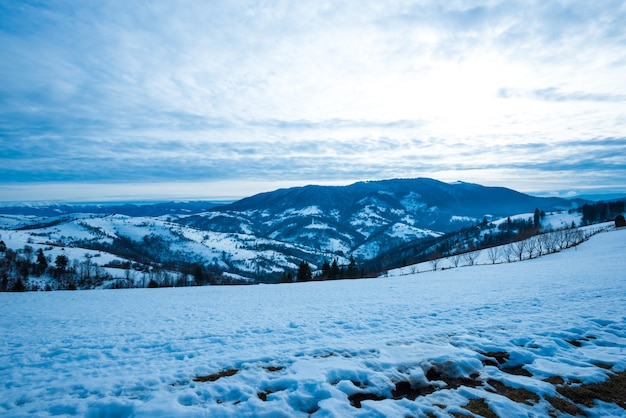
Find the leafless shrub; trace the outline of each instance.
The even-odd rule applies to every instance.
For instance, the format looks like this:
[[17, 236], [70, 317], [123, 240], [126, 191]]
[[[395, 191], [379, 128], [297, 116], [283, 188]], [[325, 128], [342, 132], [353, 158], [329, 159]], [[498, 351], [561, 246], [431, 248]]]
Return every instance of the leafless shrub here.
[[438, 266], [440, 263], [442, 259], [442, 255], [440, 251], [438, 250], [431, 254], [429, 258], [429, 262], [431, 265], [433, 269], [433, 271], [436, 271]]
[[494, 264], [498, 261], [502, 252], [502, 251], [501, 247], [497, 246], [496, 247], [492, 247], [488, 249], [487, 254], [490, 261]]
[[480, 249], [475, 251], [471, 251], [464, 254], [464, 258], [468, 266], [473, 266], [480, 253]]
[[525, 248], [528, 260], [529, 259], [531, 259], [536, 255], [537, 251], [538, 240], [537, 236], [533, 236], [525, 240]]
[[556, 232], [553, 231], [542, 235], [541, 238], [543, 242], [543, 246], [544, 250], [548, 253], [553, 253], [557, 251], [557, 245]]
[[504, 257], [508, 263], [512, 262], [515, 258], [515, 251], [513, 245], [514, 244], [509, 244], [503, 247], [503, 249]]
[[452, 264], [454, 267], [458, 267], [459, 264], [461, 260], [462, 255], [458, 253], [450, 257], [450, 260]]
[[429, 262], [432, 267], [433, 271], [436, 271], [439, 264], [441, 260], [440, 258], [431, 258], [429, 261]]
[[515, 256], [517, 257], [519, 261], [523, 260], [524, 253], [526, 252], [527, 244], [526, 240], [522, 239], [512, 244]]

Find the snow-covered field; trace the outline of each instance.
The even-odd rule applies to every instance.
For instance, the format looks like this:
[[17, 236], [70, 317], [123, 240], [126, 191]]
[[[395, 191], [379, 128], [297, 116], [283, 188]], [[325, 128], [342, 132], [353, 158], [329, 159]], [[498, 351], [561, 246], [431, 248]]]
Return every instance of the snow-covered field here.
[[[558, 415], [554, 406], [565, 401], [557, 388], [602, 382], [626, 368], [626, 229], [599, 233], [578, 247], [528, 261], [457, 268], [376, 279], [259, 286], [45, 292], [0, 295], [0, 416], [82, 416], [105, 417], [202, 416], [334, 416], [451, 416], [456, 413], [470, 415], [467, 404], [485, 405], [501, 417]], [[623, 416], [626, 411], [617, 405], [598, 401], [592, 407], [577, 405], [590, 416]]]

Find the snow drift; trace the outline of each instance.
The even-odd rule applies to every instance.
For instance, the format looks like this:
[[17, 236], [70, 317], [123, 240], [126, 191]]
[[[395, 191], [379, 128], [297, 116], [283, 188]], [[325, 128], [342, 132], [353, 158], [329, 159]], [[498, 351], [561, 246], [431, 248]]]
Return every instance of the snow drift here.
[[624, 415], [624, 405], [598, 400], [587, 406], [564, 397], [562, 389], [602, 383], [626, 369], [626, 276], [622, 260], [626, 245], [626, 229], [599, 233], [576, 248], [522, 262], [447, 269], [378, 279], [253, 286], [0, 294], [0, 371], [3, 377], [0, 389], [0, 414], [10, 416], [307, 416], [334, 417], [357, 416], [449, 416], [482, 406], [501, 416], [553, 415], [564, 404], [594, 416]]

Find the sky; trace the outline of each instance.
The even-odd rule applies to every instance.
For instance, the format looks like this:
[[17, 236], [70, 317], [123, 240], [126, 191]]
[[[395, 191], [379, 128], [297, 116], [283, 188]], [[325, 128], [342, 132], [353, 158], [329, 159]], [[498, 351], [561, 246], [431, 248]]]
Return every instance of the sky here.
[[626, 1], [472, 1], [202, 1], [138, 0], [53, 1], [0, 1], [0, 201], [91, 201], [153, 199], [232, 199], [279, 188], [310, 184], [346, 184], [363, 180], [422, 177], [508, 187], [537, 195], [569, 196], [626, 192]]

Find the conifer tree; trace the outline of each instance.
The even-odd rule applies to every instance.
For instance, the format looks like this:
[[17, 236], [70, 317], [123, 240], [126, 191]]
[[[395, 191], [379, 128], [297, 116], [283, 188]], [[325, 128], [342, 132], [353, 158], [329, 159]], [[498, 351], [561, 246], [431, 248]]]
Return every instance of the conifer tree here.
[[340, 273], [340, 269], [337, 262], [337, 259], [334, 259], [331, 268], [331, 277], [332, 279], [336, 279], [338, 278]]
[[302, 260], [299, 266], [299, 268], [297, 274], [297, 281], [299, 282], [310, 281], [312, 278], [312, 273], [309, 265], [306, 261]]

